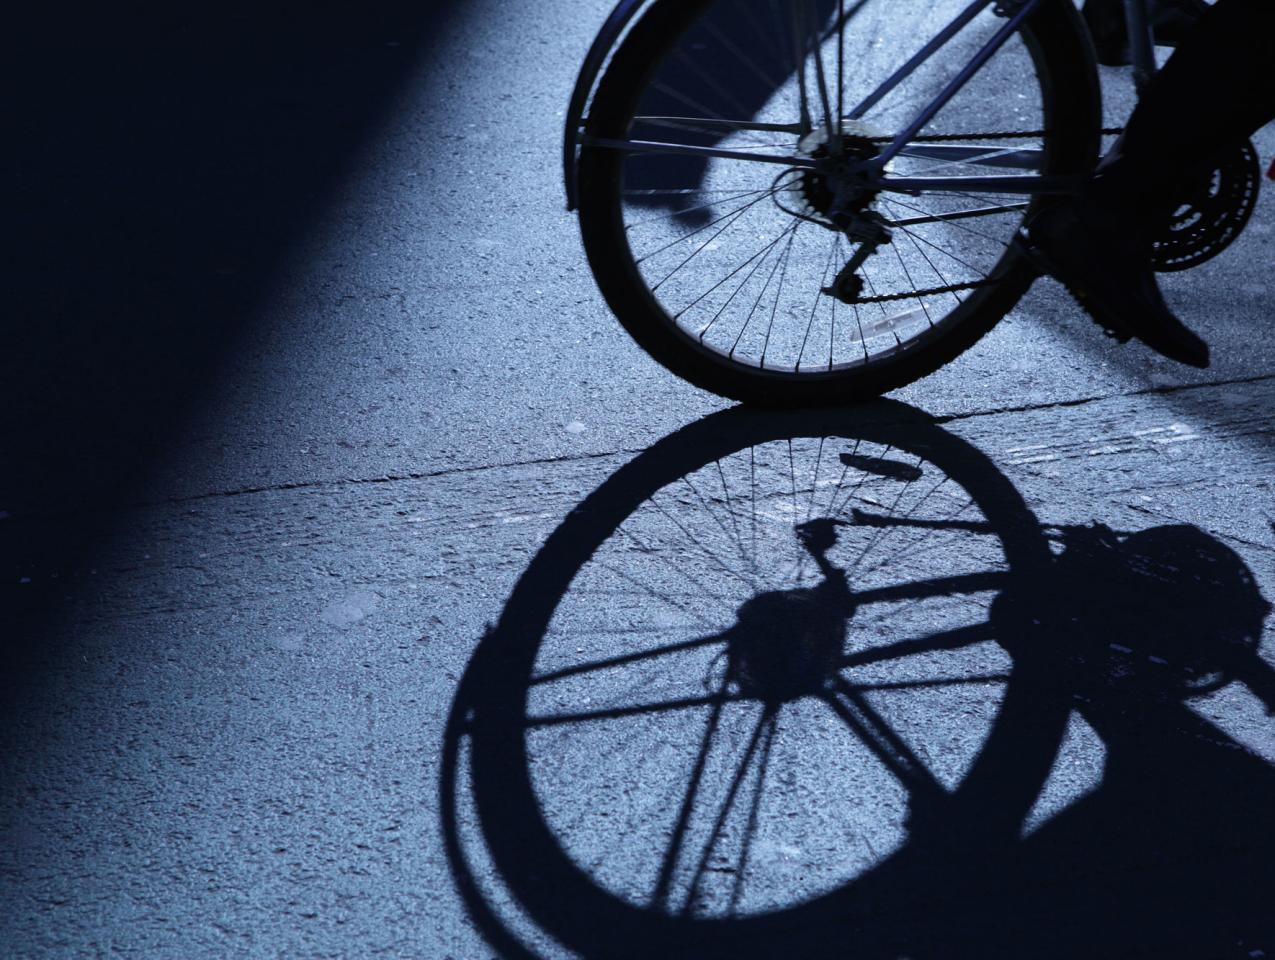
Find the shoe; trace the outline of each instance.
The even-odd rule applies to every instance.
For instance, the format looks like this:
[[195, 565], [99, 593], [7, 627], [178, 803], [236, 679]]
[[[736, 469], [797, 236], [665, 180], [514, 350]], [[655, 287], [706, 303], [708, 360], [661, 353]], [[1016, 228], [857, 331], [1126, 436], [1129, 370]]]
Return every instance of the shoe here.
[[1039, 269], [1061, 282], [1092, 318], [1112, 337], [1124, 343], [1133, 336], [1165, 357], [1202, 369], [1209, 365], [1209, 346], [1177, 319], [1162, 298], [1151, 266], [1150, 245], [1130, 230], [1129, 219], [1121, 217], [1107, 205], [1085, 196], [1059, 200], [1036, 213], [1019, 231], [1015, 244]]

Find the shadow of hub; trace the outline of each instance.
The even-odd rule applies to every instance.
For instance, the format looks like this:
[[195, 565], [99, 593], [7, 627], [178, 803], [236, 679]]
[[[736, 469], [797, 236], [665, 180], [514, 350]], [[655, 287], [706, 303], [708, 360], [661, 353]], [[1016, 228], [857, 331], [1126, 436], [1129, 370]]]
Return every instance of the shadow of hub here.
[[726, 633], [726, 681], [729, 689], [745, 697], [757, 698], [772, 707], [805, 696], [824, 695], [832, 683], [844, 654], [846, 626], [856, 607], [844, 572], [828, 562], [826, 552], [835, 544], [837, 519], [821, 518], [798, 525], [796, 534], [825, 576], [815, 587], [766, 592], [750, 598], [739, 608], [737, 623]]

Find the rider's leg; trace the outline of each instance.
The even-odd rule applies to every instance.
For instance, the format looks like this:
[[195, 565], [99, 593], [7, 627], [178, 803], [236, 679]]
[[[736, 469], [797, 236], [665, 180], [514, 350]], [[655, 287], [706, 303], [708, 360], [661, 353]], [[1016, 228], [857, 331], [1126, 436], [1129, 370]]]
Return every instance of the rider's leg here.
[[1221, 0], [1207, 11], [1142, 94], [1121, 138], [1101, 164], [1093, 185], [1099, 197], [1141, 215], [1148, 229], [1157, 230], [1169, 214], [1186, 183], [1211, 171], [1217, 156], [1275, 118], [1275, 3], [1270, 0]]
[[1133, 335], [1166, 356], [1196, 366], [1208, 366], [1208, 346], [1175, 318], [1161, 297], [1151, 264], [1151, 243], [1157, 229], [1171, 212], [1183, 183], [1206, 172], [1218, 149], [1235, 143], [1275, 116], [1275, 0], [1220, 0], [1204, 16], [1144, 92], [1119, 144], [1105, 159], [1081, 196], [1049, 205], [1027, 224], [1022, 238], [1027, 251], [1042, 268], [1062, 281], [1100, 324], [1124, 340]]
[[[1122, 0], [1085, 0], [1082, 14], [1093, 40], [1098, 62], [1110, 66], [1127, 66], [1133, 62], [1129, 48], [1126, 15]], [[1208, 7], [1204, 0], [1149, 0], [1147, 11], [1148, 19], [1154, 30], [1156, 45], [1176, 46], [1194, 30], [1196, 18]]]

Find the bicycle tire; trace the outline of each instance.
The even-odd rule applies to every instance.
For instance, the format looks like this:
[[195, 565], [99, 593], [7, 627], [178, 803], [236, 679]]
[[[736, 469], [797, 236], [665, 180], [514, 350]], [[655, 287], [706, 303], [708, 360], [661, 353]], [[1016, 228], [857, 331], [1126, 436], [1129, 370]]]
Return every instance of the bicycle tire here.
[[[584, 248], [603, 297], [629, 334], [655, 360], [680, 377], [704, 389], [737, 400], [768, 405], [813, 404], [863, 399], [899, 388], [940, 368], [974, 344], [1019, 301], [1037, 274], [1009, 245], [979, 287], [956, 299], [961, 303], [936, 322], [919, 299], [930, 327], [918, 335], [894, 347], [869, 361], [862, 324], [859, 328], [865, 362], [833, 365], [832, 352], [846, 348], [829, 346], [828, 370], [804, 368], [798, 355], [795, 370], [766, 369], [765, 346], [759, 366], [722, 355], [721, 349], [705, 349], [704, 339], [679, 326], [639, 268], [627, 234], [622, 193], [626, 153], [585, 143], [579, 159], [579, 215]], [[1046, 0], [1020, 27], [1019, 36], [1035, 67], [1044, 117], [1043, 174], [1076, 174], [1093, 168], [1100, 141], [1100, 102], [1091, 44], [1077, 12], [1067, 0]], [[601, 78], [586, 123], [586, 134], [596, 138], [622, 138], [631, 127], [635, 110], [655, 70], [679, 41], [713, 6], [730, 0], [659, 2], [646, 11], [620, 44]], [[833, 304], [831, 326], [836, 333], [838, 309]], [[910, 241], [925, 258], [926, 250], [914, 239]]]

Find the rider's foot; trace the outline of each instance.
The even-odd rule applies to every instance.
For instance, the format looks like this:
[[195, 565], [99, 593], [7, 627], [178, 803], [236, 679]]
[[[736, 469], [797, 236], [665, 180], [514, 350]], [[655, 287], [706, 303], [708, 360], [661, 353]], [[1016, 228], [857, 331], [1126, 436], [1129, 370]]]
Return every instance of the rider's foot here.
[[1025, 224], [1016, 238], [1021, 249], [1042, 270], [1061, 282], [1098, 324], [1123, 343], [1133, 336], [1164, 356], [1201, 369], [1209, 365], [1209, 346], [1179, 321], [1162, 299], [1152, 268], [1149, 243], [1143, 242], [1127, 217], [1121, 217], [1112, 207], [1089, 196], [1061, 199], [1045, 207]]

